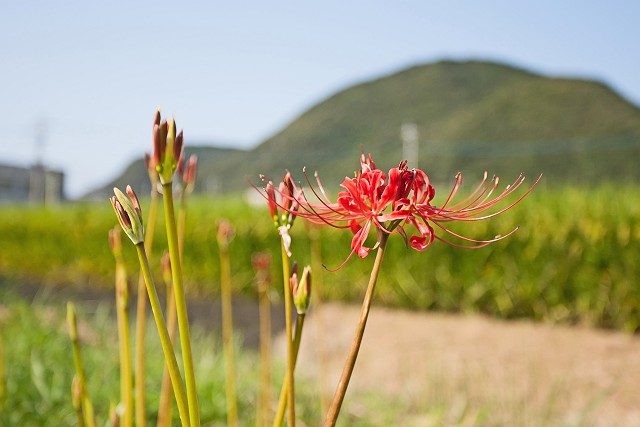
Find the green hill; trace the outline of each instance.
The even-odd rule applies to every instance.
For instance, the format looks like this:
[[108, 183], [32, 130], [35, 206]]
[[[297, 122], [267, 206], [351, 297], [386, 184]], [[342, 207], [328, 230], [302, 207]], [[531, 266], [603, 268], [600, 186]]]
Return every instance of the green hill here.
[[394, 166], [403, 158], [399, 127], [406, 122], [416, 123], [419, 134], [419, 165], [437, 181], [450, 180], [459, 169], [475, 180], [485, 170], [510, 178], [523, 171], [531, 176], [543, 172], [549, 185], [565, 182], [593, 184], [593, 180], [639, 180], [640, 172], [636, 165], [640, 154], [640, 109], [600, 82], [575, 79], [551, 78], [502, 64], [477, 61], [458, 62], [443, 61], [412, 67], [396, 73], [350, 87], [335, 94], [306, 111], [279, 132], [250, 151], [229, 151], [202, 161], [200, 180], [221, 183], [207, 188], [219, 191], [230, 191], [246, 188], [245, 174], [255, 178], [260, 172], [276, 179], [288, 168], [300, 180], [302, 166], [319, 171], [324, 181], [333, 185], [355, 170], [360, 147], [373, 154], [381, 169]]

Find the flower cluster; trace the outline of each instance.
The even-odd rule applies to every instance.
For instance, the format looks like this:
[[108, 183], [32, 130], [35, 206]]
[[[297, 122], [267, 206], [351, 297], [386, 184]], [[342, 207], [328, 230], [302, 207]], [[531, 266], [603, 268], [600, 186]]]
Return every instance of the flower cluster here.
[[[467, 248], [478, 248], [502, 239], [513, 233], [516, 229], [504, 235], [485, 240], [479, 240], [459, 235], [447, 227], [447, 223], [454, 221], [476, 221], [491, 218], [511, 208], [529, 193], [539, 180], [515, 201], [496, 211], [490, 212], [492, 208], [515, 192], [525, 180], [522, 174], [502, 191], [498, 193], [499, 177], [488, 178], [486, 171], [482, 181], [470, 194], [460, 201], [453, 201], [462, 183], [462, 174], [457, 173], [453, 187], [445, 202], [440, 206], [433, 205], [435, 190], [426, 173], [419, 169], [409, 169], [405, 160], [387, 173], [377, 168], [371, 156], [362, 154], [360, 160], [360, 171], [352, 178], [345, 178], [341, 185], [342, 189], [335, 202], [330, 200], [316, 173], [314, 185], [305, 173], [311, 191], [317, 200], [311, 201], [306, 194], [289, 180], [285, 191], [278, 191], [281, 203], [276, 205], [273, 186], [266, 189], [272, 215], [278, 206], [286, 212], [292, 212], [288, 206], [296, 205], [295, 214], [313, 223], [329, 225], [338, 228], [349, 228], [353, 233], [349, 258], [355, 253], [364, 259], [374, 247], [366, 246], [366, 240], [372, 227], [380, 233], [401, 234], [413, 249], [423, 252], [436, 238], [451, 245]], [[434, 228], [463, 242], [459, 244], [437, 234]]]
[[[288, 256], [291, 256], [290, 248], [291, 242], [291, 238], [289, 234], [289, 230], [293, 224], [294, 219], [296, 218], [299, 205], [299, 200], [302, 195], [301, 189], [298, 191], [289, 171], [283, 177], [282, 181], [276, 189], [272, 181], [267, 181], [262, 175], [261, 177], [266, 183], [265, 189], [270, 215], [274, 224], [282, 238], [283, 243]], [[276, 198], [276, 192], [280, 197]], [[279, 212], [279, 206], [282, 213]]]

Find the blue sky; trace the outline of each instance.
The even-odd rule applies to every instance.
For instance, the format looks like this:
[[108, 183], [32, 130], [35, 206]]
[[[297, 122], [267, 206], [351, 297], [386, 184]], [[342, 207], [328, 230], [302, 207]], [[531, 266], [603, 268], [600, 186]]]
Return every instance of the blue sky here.
[[[532, 2], [338, 1], [328, 0], [313, 5], [287, 1], [191, 2], [187, 5], [167, 2], [15, 1], [3, 7], [3, 24], [0, 28], [2, 142], [0, 146], [0, 163], [31, 164], [39, 153], [47, 164], [67, 172], [67, 194], [75, 197], [115, 176], [133, 159], [151, 150], [151, 122], [155, 108], [161, 107], [165, 115], [174, 114], [179, 127], [184, 128], [186, 142], [214, 142], [228, 146], [251, 147], [273, 134], [314, 103], [349, 85], [413, 65], [443, 59], [486, 59], [509, 63], [548, 75], [600, 79], [634, 103], [640, 104], [640, 57], [637, 53], [640, 36], [640, 3], [623, 1], [543, 1]], [[45, 147], [38, 152], [36, 145], [36, 123], [44, 123]]]

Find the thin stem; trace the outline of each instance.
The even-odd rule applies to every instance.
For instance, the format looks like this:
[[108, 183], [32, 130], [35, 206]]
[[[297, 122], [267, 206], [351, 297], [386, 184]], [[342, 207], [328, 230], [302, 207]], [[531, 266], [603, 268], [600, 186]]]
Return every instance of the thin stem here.
[[233, 342], [232, 292], [231, 287], [230, 258], [227, 244], [220, 244], [221, 291], [222, 319], [223, 346], [226, 371], [226, 383], [227, 426], [237, 426], [238, 422], [238, 415], [235, 376], [236, 369]]
[[[145, 356], [144, 347], [146, 323], [146, 288], [144, 276], [141, 271], [138, 279], [136, 317], [135, 342], [135, 389], [135, 421], [136, 427], [143, 427], [146, 425], [145, 386]], [[158, 209], [158, 192], [152, 188], [149, 210], [145, 230], [145, 246], [146, 252], [150, 257], [152, 248]]]
[[260, 338], [261, 379], [261, 390], [257, 418], [257, 426], [262, 427], [266, 427], [269, 419], [271, 392], [270, 394], [271, 382], [270, 359], [271, 337], [271, 320], [270, 303], [268, 291], [269, 280], [265, 277], [259, 279], [258, 287], [259, 297]]
[[195, 377], [187, 311], [183, 281], [182, 276], [182, 268], [178, 242], [173, 199], [172, 182], [163, 184], [163, 195], [168, 248], [171, 262], [173, 284], [182, 354], [185, 377], [190, 420], [191, 427], [200, 427], [198, 399]]
[[133, 424], [133, 407], [131, 353], [128, 310], [127, 280], [125, 268], [121, 256], [116, 257], [116, 285], [115, 283], [116, 295], [117, 318], [120, 353], [120, 382], [121, 402], [124, 406], [124, 411], [121, 418], [123, 427], [131, 427]]
[[[169, 373], [166, 364], [163, 371], [160, 396], [157, 423], [157, 427], [169, 427], [171, 422], [173, 402], [171, 394], [171, 387]], [[166, 282], [166, 306], [165, 311], [167, 318], [167, 326], [172, 343], [175, 343], [175, 335], [177, 322], [176, 305], [172, 283]], [[185, 226], [186, 222], [186, 193], [182, 192], [180, 199], [180, 208], [178, 214], [178, 221], [177, 228], [180, 259], [182, 260], [183, 256]]]
[[[288, 389], [286, 381], [282, 385], [279, 400], [277, 412], [273, 423], [273, 427], [280, 427], [282, 424], [287, 403]], [[297, 315], [295, 335], [293, 343], [294, 361], [294, 369], [297, 362], [297, 360], [305, 318], [305, 314], [299, 314]]]
[[379, 241], [379, 245], [362, 306], [362, 312], [357, 326], [356, 333], [339, 382], [327, 415], [323, 425], [325, 427], [331, 427], [335, 426], [342, 404], [356, 361], [364, 333], [374, 292], [388, 237], [388, 233], [380, 233]]
[[292, 301], [290, 285], [290, 273], [289, 260], [285, 244], [284, 239], [281, 239], [281, 244], [283, 275], [284, 295], [285, 305], [285, 325], [287, 341], [287, 365], [285, 382], [287, 385], [287, 400], [288, 414], [287, 418], [289, 427], [295, 427], [295, 399], [294, 376], [294, 359], [292, 337], [292, 324], [291, 313], [292, 309], [291, 305]]
[[92, 403], [88, 395], [87, 389], [86, 378], [81, 353], [79, 340], [77, 332], [77, 321], [75, 313], [75, 308], [72, 303], [68, 303], [68, 318], [70, 322], [70, 327], [73, 332], [70, 332], [70, 336], [72, 343], [74, 362], [75, 367], [80, 389], [80, 396], [81, 408], [84, 419], [84, 424], [88, 427], [95, 427], [95, 417]]
[[[165, 362], [162, 379], [158, 413], [157, 427], [169, 427], [171, 423], [173, 398], [171, 392], [171, 383], [168, 366]], [[167, 328], [172, 345], [175, 344], [175, 338], [177, 322], [175, 303], [175, 300], [171, 283], [166, 283], [166, 300]]]
[[185, 389], [180, 372], [159, 301], [156, 288], [151, 274], [148, 260], [143, 244], [137, 244], [136, 247], [141, 268], [145, 279], [147, 292], [158, 331], [166, 362], [168, 366], [180, 417], [183, 426], [190, 426], [189, 408], [188, 407]]

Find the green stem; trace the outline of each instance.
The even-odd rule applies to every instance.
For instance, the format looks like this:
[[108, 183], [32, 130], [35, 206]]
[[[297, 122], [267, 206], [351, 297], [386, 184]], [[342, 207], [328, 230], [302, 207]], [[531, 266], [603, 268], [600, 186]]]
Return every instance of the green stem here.
[[128, 306], [127, 283], [126, 271], [121, 256], [116, 258], [116, 282], [115, 286], [116, 290], [117, 321], [120, 347], [120, 379], [121, 401], [124, 406], [124, 412], [121, 419], [123, 427], [131, 427], [133, 424], [133, 406], [131, 360], [131, 350], [128, 311], [127, 310]]
[[182, 275], [182, 268], [177, 233], [173, 199], [172, 182], [163, 184], [163, 187], [165, 220], [168, 246], [172, 269], [172, 276], [180, 339], [188, 400], [190, 423], [192, 427], [199, 427], [200, 425], [198, 400], [193, 361], [186, 303]]
[[150, 272], [149, 262], [143, 245], [140, 242], [136, 247], [141, 268], [145, 279], [147, 292], [159, 335], [166, 362], [168, 366], [181, 421], [183, 426], [190, 426], [189, 410], [186, 397], [186, 393], [173, 348], [169, 335], [162, 311], [154, 282]]
[[287, 385], [287, 400], [288, 414], [287, 418], [289, 427], [295, 427], [295, 399], [294, 376], [294, 359], [292, 337], [292, 321], [291, 316], [292, 306], [291, 308], [292, 299], [290, 285], [290, 275], [289, 258], [287, 254], [287, 250], [283, 239], [281, 239], [282, 262], [283, 270], [284, 299], [285, 301], [285, 325], [287, 341], [287, 365], [285, 381]]
[[323, 425], [325, 427], [331, 427], [335, 426], [342, 404], [356, 361], [364, 333], [374, 292], [388, 237], [388, 233], [380, 233], [378, 249], [363, 302], [361, 314], [357, 327], [355, 336], [349, 353], [339, 382], [327, 415]]
[[[281, 389], [277, 412], [273, 423], [273, 427], [281, 427], [284, 418], [284, 414], [287, 404], [288, 388], [286, 382], [283, 382]], [[295, 335], [293, 344], [294, 362], [294, 369], [297, 362], [297, 360], [305, 318], [305, 314], [299, 314], [297, 315]]]
[[[169, 373], [166, 364], [165, 365], [161, 386], [157, 423], [157, 427], [169, 427], [171, 422], [173, 402], [171, 396], [171, 387]], [[166, 285], [166, 306], [167, 326], [172, 343], [175, 343], [176, 321], [176, 305], [172, 285], [169, 281]], [[183, 191], [180, 201], [180, 209], [178, 215], [178, 221], [177, 228], [180, 259], [183, 259], [184, 233], [186, 221], [186, 195]]]
[[257, 416], [257, 427], [266, 427], [269, 419], [270, 405], [271, 396], [270, 395], [271, 382], [270, 359], [271, 337], [271, 322], [270, 303], [268, 291], [269, 284], [268, 279], [266, 277], [258, 279], [260, 330], [260, 347], [261, 369], [261, 377], [260, 398]]
[[67, 307], [68, 313], [68, 318], [70, 322], [70, 335], [72, 343], [74, 362], [75, 367], [80, 389], [80, 398], [82, 413], [84, 417], [84, 424], [89, 427], [95, 427], [95, 417], [92, 403], [88, 395], [87, 389], [86, 378], [81, 353], [79, 340], [77, 332], [77, 323], [75, 311], [75, 307], [72, 303], [68, 303]]
[[221, 287], [222, 321], [223, 343], [223, 349], [225, 358], [226, 378], [227, 426], [237, 426], [238, 422], [238, 417], [235, 375], [235, 360], [233, 344], [233, 333], [232, 300], [230, 262], [229, 251], [225, 244], [221, 244], [220, 249]]
[[[141, 271], [138, 279], [136, 316], [135, 345], [135, 421], [136, 427], [143, 427], [146, 425], [145, 386], [145, 356], [144, 345], [146, 330], [146, 288], [144, 276]], [[152, 189], [149, 210], [145, 230], [145, 248], [146, 252], [150, 257], [154, 237], [158, 206], [158, 193], [156, 189]]]
[[[168, 366], [165, 362], [161, 387], [157, 423], [157, 427], [167, 427], [171, 426], [172, 408], [173, 401], [171, 393], [171, 383]], [[177, 321], [176, 317], [175, 300], [171, 284], [167, 282], [166, 287], [166, 298], [167, 328], [172, 345], [175, 344], [176, 323]]]

